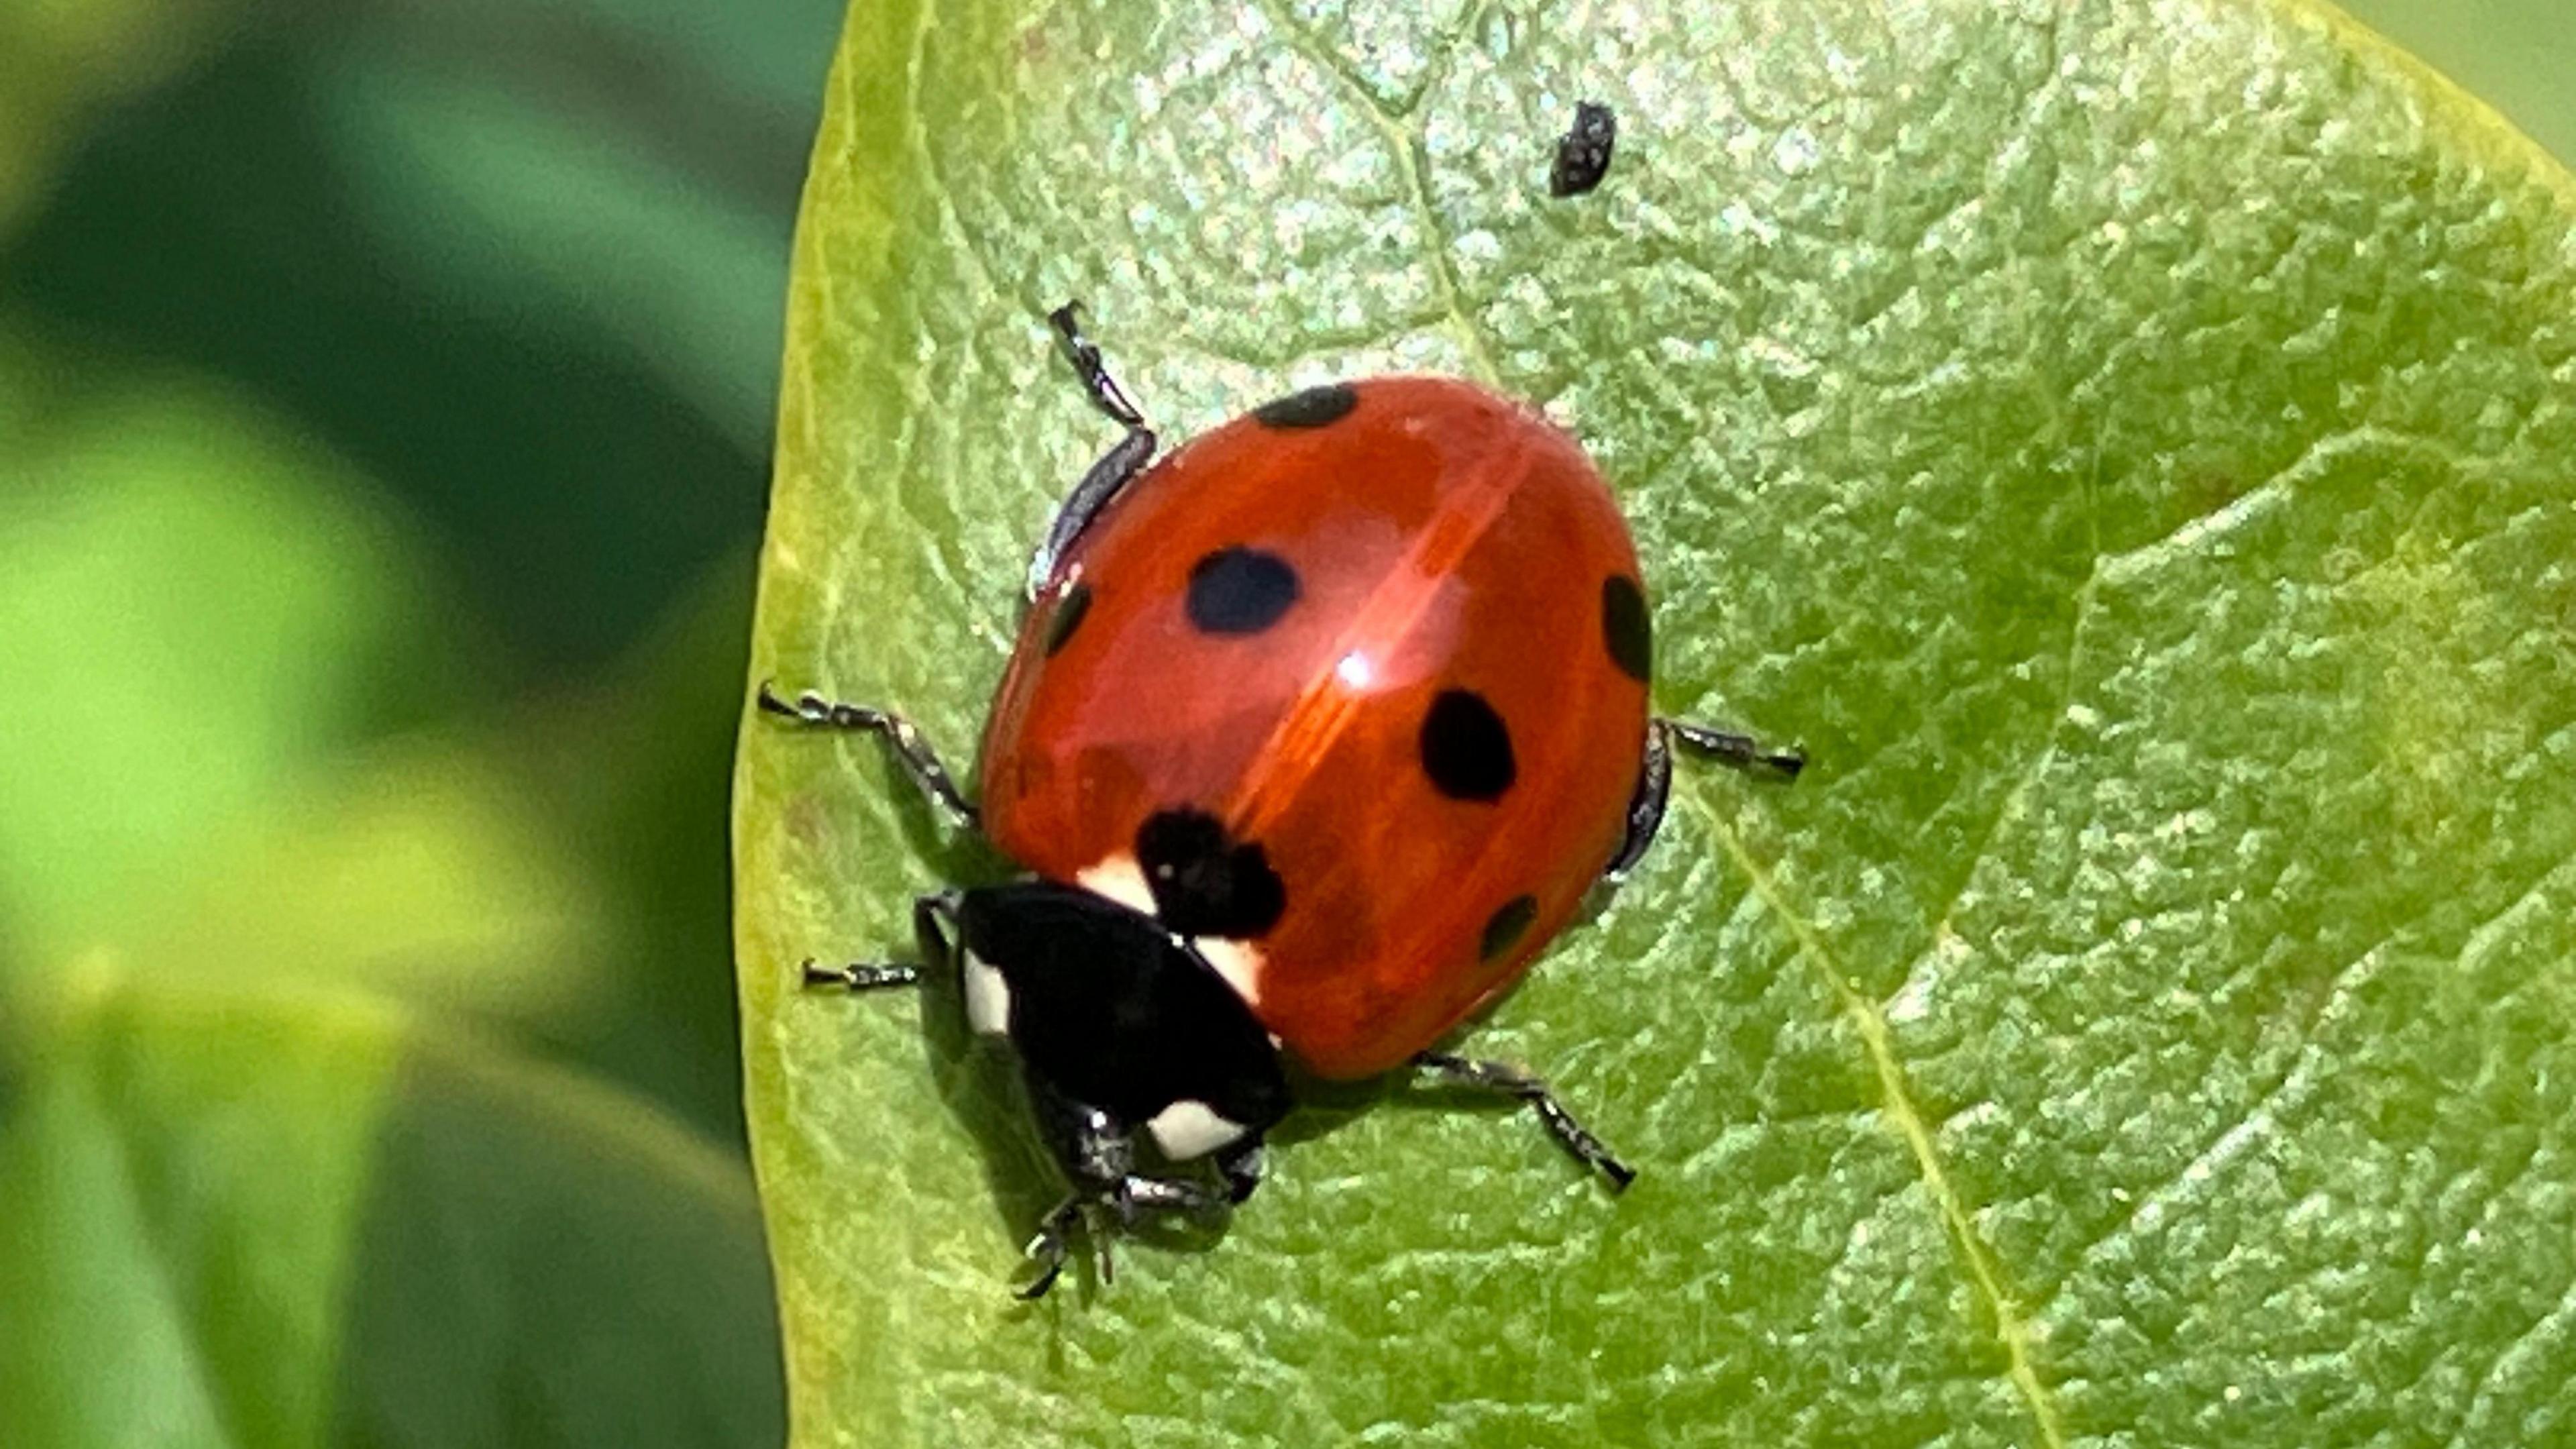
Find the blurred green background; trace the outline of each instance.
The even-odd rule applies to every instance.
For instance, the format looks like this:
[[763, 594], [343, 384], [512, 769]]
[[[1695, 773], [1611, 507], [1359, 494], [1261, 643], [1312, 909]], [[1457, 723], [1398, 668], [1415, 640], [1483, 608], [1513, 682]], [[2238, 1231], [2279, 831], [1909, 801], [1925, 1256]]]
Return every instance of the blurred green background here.
[[[0, 1444], [758, 1444], [781, 1436], [776, 1340], [740, 1128], [727, 920], [726, 799], [761, 514], [789, 233], [839, 7], [819, 0], [0, 0]], [[2576, 9], [2558, 0], [2370, 0], [2350, 8], [2494, 103], [2561, 156], [2576, 155]]]

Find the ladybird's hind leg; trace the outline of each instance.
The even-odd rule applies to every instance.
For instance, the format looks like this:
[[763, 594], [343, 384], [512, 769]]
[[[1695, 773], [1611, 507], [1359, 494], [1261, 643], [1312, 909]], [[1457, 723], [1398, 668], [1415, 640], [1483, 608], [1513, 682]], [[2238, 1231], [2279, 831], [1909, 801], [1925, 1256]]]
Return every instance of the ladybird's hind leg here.
[[1657, 722], [1677, 741], [1693, 751], [1739, 768], [1766, 768], [1786, 779], [1795, 779], [1803, 769], [1806, 759], [1800, 748], [1771, 749], [1749, 735], [1675, 719], [1661, 719]]
[[1657, 716], [1650, 720], [1644, 762], [1628, 811], [1625, 839], [1602, 875], [1615, 881], [1634, 868], [1651, 844], [1663, 820], [1669, 798], [1672, 768], [1672, 746], [1676, 739], [1693, 750], [1739, 768], [1765, 767], [1786, 779], [1795, 779], [1805, 764], [1804, 754], [1797, 749], [1769, 750], [1751, 736]]
[[1582, 1164], [1601, 1173], [1615, 1192], [1625, 1190], [1636, 1174], [1554, 1097], [1544, 1080], [1508, 1063], [1427, 1052], [1415, 1056], [1413, 1066], [1436, 1074], [1450, 1084], [1492, 1091], [1531, 1105], [1557, 1143]]
[[1096, 408], [1126, 430], [1125, 435], [1089, 468], [1058, 510], [1045, 537], [1032, 557], [1026, 583], [1027, 597], [1036, 599], [1053, 577], [1065, 553], [1104, 506], [1147, 465], [1157, 445], [1156, 435], [1146, 426], [1143, 415], [1107, 369], [1099, 349], [1080, 329], [1077, 316], [1080, 303], [1068, 302], [1048, 314], [1061, 349]]
[[813, 692], [799, 693], [792, 701], [779, 696], [767, 680], [757, 690], [760, 710], [813, 727], [873, 732], [885, 739], [918, 789], [969, 828], [980, 828], [980, 810], [967, 800], [934, 750], [916, 726], [900, 715], [866, 706], [833, 701]]

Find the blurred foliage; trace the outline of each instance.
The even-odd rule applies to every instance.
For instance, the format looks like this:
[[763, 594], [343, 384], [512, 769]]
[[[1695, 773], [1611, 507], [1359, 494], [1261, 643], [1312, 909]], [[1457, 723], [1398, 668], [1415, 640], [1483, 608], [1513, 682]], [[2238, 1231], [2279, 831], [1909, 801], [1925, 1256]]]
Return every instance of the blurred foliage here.
[[[0, 1444], [768, 1444], [781, 1435], [777, 1344], [743, 1156], [726, 916], [725, 806], [769, 446], [788, 238], [841, 8], [832, 0], [0, 0], [0, 743], [0, 1341]], [[2556, 61], [2576, 51], [2576, 17], [2540, 0], [2377, 0], [2357, 6], [2565, 151], [2576, 122]]]
[[90, 110], [165, 76], [188, 63], [208, 22], [230, 8], [228, 0], [8, 0], [0, 5], [0, 235], [5, 235], [45, 184], [64, 150], [81, 140]]
[[524, 5], [0, 0], [0, 680], [0, 1313], [0, 1444], [771, 1444], [782, 1431], [774, 1310], [741, 1140], [726, 927], [725, 800], [773, 395], [786, 243], [838, 8], [809, 0], [722, 7], [640, 0]]

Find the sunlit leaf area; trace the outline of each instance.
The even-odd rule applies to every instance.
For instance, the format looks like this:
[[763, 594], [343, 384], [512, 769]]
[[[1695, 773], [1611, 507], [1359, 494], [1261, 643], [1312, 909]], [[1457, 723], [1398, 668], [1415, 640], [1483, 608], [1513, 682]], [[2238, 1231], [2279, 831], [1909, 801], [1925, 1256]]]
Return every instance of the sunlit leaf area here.
[[[2576, 1434], [2576, 180], [2576, 10], [2548, 0], [1830, 0], [1688, 3], [1065, 0], [0, 0], [0, 1449], [758, 1445], [2558, 1445]], [[794, 990], [798, 959], [903, 956], [910, 894], [1004, 868], [920, 807], [878, 749], [745, 715], [762, 676], [906, 709], [964, 762], [1007, 649], [1026, 546], [1108, 431], [1048, 352], [1044, 308], [1076, 294], [1159, 425], [1185, 435], [1298, 385], [1375, 370], [1455, 371], [1537, 400], [1590, 446], [1632, 517], [1655, 601], [1658, 707], [1753, 726], [1811, 752], [1795, 787], [1689, 769], [1657, 852], [1477, 1028], [1479, 1048], [1545, 1066], [1643, 1171], [1611, 1199], [1512, 1115], [1386, 1085], [1337, 1090], [1279, 1134], [1264, 1192], [1212, 1232], [1123, 1245], [1112, 1283], [1085, 1254], [1049, 1300], [1014, 1302], [1029, 1220], [1053, 1195], [1004, 1061], [963, 1039], [948, 999], [827, 999]], [[1582, 98], [1618, 107], [1619, 161], [1579, 205], [1546, 196], [1547, 143]]]

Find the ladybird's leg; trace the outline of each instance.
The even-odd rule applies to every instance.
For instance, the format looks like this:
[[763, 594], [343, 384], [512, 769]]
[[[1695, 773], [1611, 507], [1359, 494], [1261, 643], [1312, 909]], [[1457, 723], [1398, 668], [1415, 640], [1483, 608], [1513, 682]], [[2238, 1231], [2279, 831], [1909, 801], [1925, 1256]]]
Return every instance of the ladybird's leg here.
[[1142, 431], [1145, 425], [1142, 413], [1107, 369], [1099, 347], [1081, 331], [1078, 319], [1083, 304], [1070, 300], [1049, 313], [1049, 320], [1058, 336], [1060, 347], [1073, 367], [1088, 396], [1103, 413], [1131, 431]]
[[1024, 1249], [1024, 1256], [1040, 1265], [1039, 1277], [1016, 1293], [1026, 1301], [1043, 1296], [1059, 1280], [1070, 1251], [1070, 1235], [1078, 1224], [1089, 1231], [1103, 1284], [1114, 1283], [1113, 1235], [1098, 1230], [1085, 1215], [1095, 1205], [1107, 1207], [1121, 1227], [1131, 1228], [1147, 1213], [1203, 1213], [1224, 1205], [1227, 1198], [1202, 1184], [1130, 1173], [1105, 1187], [1097, 1196], [1078, 1188], [1041, 1219], [1038, 1230]]
[[979, 809], [965, 798], [945, 766], [917, 727], [900, 715], [866, 706], [833, 701], [809, 690], [788, 701], [774, 692], [771, 682], [764, 681], [758, 689], [758, 706], [762, 711], [816, 727], [874, 732], [886, 740], [913, 781], [922, 792], [968, 827], [980, 827]]
[[1776, 750], [1766, 747], [1752, 736], [1675, 719], [1660, 719], [1656, 722], [1671, 734], [1672, 739], [1696, 752], [1740, 768], [1764, 767], [1787, 779], [1795, 779], [1805, 766], [1804, 752], [1794, 747]]
[[1041, 1219], [1037, 1232], [1024, 1248], [1024, 1256], [1040, 1265], [1039, 1277], [1015, 1292], [1020, 1299], [1032, 1301], [1044, 1296], [1061, 1276], [1069, 1251], [1069, 1237], [1073, 1228], [1081, 1222], [1086, 1199], [1077, 1194], [1066, 1198]]
[[1626, 1189], [1636, 1174], [1558, 1102], [1544, 1081], [1511, 1064], [1427, 1052], [1414, 1057], [1414, 1066], [1436, 1073], [1449, 1083], [1498, 1092], [1529, 1104], [1561, 1146], [1582, 1163], [1602, 1173], [1615, 1192]]
[[918, 967], [902, 964], [851, 963], [837, 966], [825, 966], [808, 957], [801, 966], [804, 983], [809, 987], [827, 987], [844, 989], [854, 992], [918, 985], [920, 976]]
[[1042, 1219], [1038, 1230], [1024, 1249], [1024, 1255], [1040, 1265], [1039, 1277], [1017, 1294], [1030, 1301], [1045, 1294], [1060, 1276], [1070, 1251], [1070, 1234], [1078, 1223], [1088, 1229], [1103, 1284], [1114, 1283], [1113, 1235], [1097, 1230], [1085, 1215], [1094, 1204], [1107, 1207], [1122, 1228], [1132, 1228], [1145, 1213], [1202, 1213], [1224, 1204], [1225, 1198], [1201, 1184], [1128, 1173], [1095, 1196], [1078, 1189]]
[[1768, 750], [1751, 736], [1661, 717], [1650, 719], [1644, 762], [1628, 811], [1625, 839], [1602, 875], [1616, 881], [1637, 865], [1658, 831], [1669, 801], [1672, 744], [1677, 739], [1696, 751], [1743, 769], [1759, 765], [1794, 780], [1806, 762], [1800, 750]]
[[1626, 813], [1626, 833], [1622, 844], [1602, 874], [1613, 881], [1624, 877], [1640, 860], [1658, 832], [1668, 804], [1671, 779], [1670, 735], [1668, 722], [1658, 717], [1649, 720], [1644, 758], [1639, 778]]
[[[1144, 1215], [1207, 1214], [1225, 1205], [1229, 1198], [1202, 1183], [1130, 1173], [1117, 1183], [1103, 1199], [1122, 1230], [1133, 1230]], [[1111, 1234], [1095, 1235], [1095, 1248], [1104, 1285], [1115, 1281]]]
[[1263, 1134], [1256, 1132], [1247, 1135], [1219, 1151], [1215, 1158], [1215, 1164], [1228, 1190], [1228, 1201], [1238, 1205], [1246, 1201], [1258, 1188], [1264, 1172], [1266, 1159]]
[[938, 966], [954, 965], [958, 957], [942, 922], [955, 927], [961, 893], [953, 889], [916, 897], [913, 918], [916, 944], [926, 962]]
[[[922, 969], [910, 964], [853, 963], [825, 967], [809, 957], [800, 968], [807, 987], [843, 989], [854, 992], [919, 985]], [[914, 909], [915, 939], [927, 963], [934, 966], [947, 966], [955, 959], [940, 922], [944, 917], [953, 923], [959, 893], [953, 890], [917, 896]]]
[[1201, 1182], [1130, 1173], [1120, 1181], [1110, 1198], [1125, 1223], [1131, 1225], [1136, 1217], [1146, 1213], [1198, 1213], [1211, 1211], [1226, 1204], [1229, 1199]]
[[1076, 316], [1079, 304], [1069, 302], [1048, 314], [1064, 353], [1096, 408], [1125, 429], [1125, 435], [1091, 466], [1057, 511], [1047, 534], [1031, 559], [1026, 587], [1028, 598], [1035, 599], [1053, 576], [1064, 555], [1096, 515], [1150, 461], [1158, 441], [1140, 411], [1109, 372], [1096, 344], [1081, 332]]
[[1053, 577], [1062, 558], [1100, 510], [1150, 459], [1156, 440], [1152, 432], [1136, 428], [1091, 467], [1056, 512], [1046, 537], [1032, 556], [1025, 587], [1028, 599], [1035, 601]]

